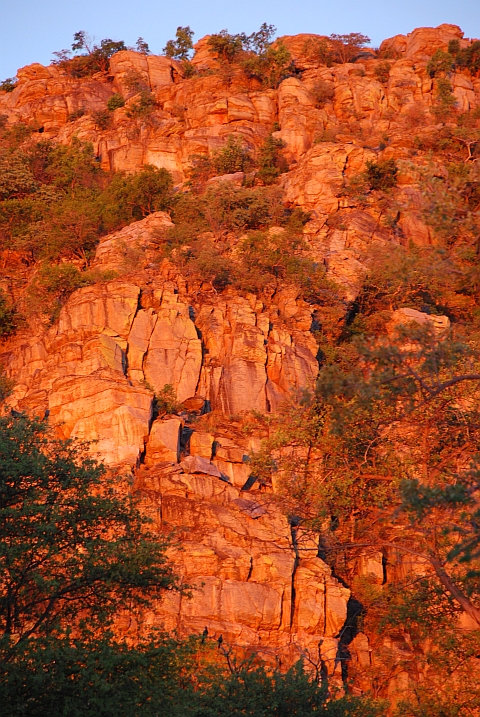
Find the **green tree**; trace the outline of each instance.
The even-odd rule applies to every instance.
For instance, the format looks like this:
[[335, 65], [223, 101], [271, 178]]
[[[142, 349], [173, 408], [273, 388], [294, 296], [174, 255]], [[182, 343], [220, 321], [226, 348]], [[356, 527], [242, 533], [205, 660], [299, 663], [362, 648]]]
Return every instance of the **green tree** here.
[[133, 175], [128, 175], [124, 173], [116, 173], [111, 182], [102, 194], [101, 199], [103, 206], [103, 214], [105, 225], [110, 230], [143, 218], [152, 212], [168, 210], [171, 205], [173, 197], [173, 180], [171, 175], [165, 168], [158, 168], [151, 165], [145, 165], [141, 171]]
[[139, 37], [136, 42], [136, 50], [142, 54], [148, 55], [150, 52], [149, 46], [147, 42], [141, 37]]
[[15, 308], [7, 298], [3, 289], [0, 289], [0, 338], [5, 338], [14, 333], [17, 327], [18, 317], [17, 312]]
[[176, 40], [169, 40], [163, 50], [166, 56], [180, 60], [187, 61], [193, 48], [193, 40], [194, 33], [189, 26], [184, 27], [178, 26], [176, 32]]
[[382, 160], [376, 163], [371, 161], [367, 161], [366, 165], [365, 178], [371, 190], [387, 190], [396, 187], [398, 170], [395, 160], [390, 159], [388, 160]]
[[81, 446], [54, 438], [46, 423], [22, 416], [0, 418], [0, 560], [1, 570], [0, 591], [0, 669], [2, 673], [30, 641], [43, 638], [66, 636], [69, 631], [92, 629], [97, 636], [108, 630], [119, 610], [143, 608], [154, 598], [159, 598], [164, 590], [179, 588], [165, 554], [167, 541], [149, 531], [148, 520], [140, 515], [131, 498], [122, 496], [114, 476], [106, 481], [106, 469], [87, 457]]
[[208, 44], [210, 52], [217, 54], [222, 62], [230, 64], [243, 52], [248, 41], [245, 33], [235, 34], [231, 34], [225, 29], [217, 33], [210, 36], [208, 40]]
[[426, 70], [430, 77], [433, 78], [437, 76], [443, 76], [448, 73], [453, 69], [454, 57], [448, 52], [438, 49], [429, 61]]
[[252, 159], [249, 150], [245, 148], [241, 137], [236, 137], [233, 135], [228, 135], [227, 139], [223, 147], [214, 153], [212, 160], [213, 167], [218, 174], [225, 174], [246, 171], [252, 164]]
[[281, 150], [285, 147], [283, 140], [275, 138], [271, 132], [265, 140], [259, 151], [258, 164], [259, 168], [258, 173], [258, 177], [266, 184], [272, 184], [280, 175], [288, 170], [288, 164]]

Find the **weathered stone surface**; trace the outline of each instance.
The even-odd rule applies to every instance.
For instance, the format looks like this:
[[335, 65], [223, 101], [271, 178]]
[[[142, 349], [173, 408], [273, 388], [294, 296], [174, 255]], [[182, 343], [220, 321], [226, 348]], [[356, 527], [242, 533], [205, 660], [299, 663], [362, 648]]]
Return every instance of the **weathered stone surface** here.
[[191, 454], [200, 456], [210, 460], [212, 456], [214, 437], [212, 434], [194, 431], [190, 437], [189, 444], [189, 450]]
[[408, 327], [408, 325], [413, 323], [427, 326], [432, 328], [437, 335], [445, 335], [448, 331], [451, 325], [450, 319], [446, 316], [440, 316], [427, 314], [410, 308], [400, 308], [393, 312], [387, 328], [389, 332], [394, 335], [399, 326]]
[[381, 51], [391, 51], [403, 54], [410, 59], [418, 60], [431, 57], [437, 49], [447, 50], [449, 40], [462, 40], [464, 34], [458, 26], [450, 24], [442, 24], [435, 28], [426, 27], [418, 28], [406, 35], [398, 35], [383, 41], [380, 46]]
[[150, 465], [164, 461], [176, 463], [180, 460], [180, 438], [183, 421], [175, 417], [164, 419], [158, 419], [153, 422], [149, 433], [146, 457], [146, 464]]
[[150, 338], [149, 347], [144, 366], [145, 378], [157, 392], [168, 384], [175, 386], [178, 400], [182, 401], [196, 393], [202, 361], [202, 347], [194, 324], [189, 316], [189, 310], [186, 304], [176, 303], [177, 294], [163, 299], [161, 307], [158, 311], [154, 328]]
[[[159, 473], [152, 469], [138, 474], [139, 489], [148, 489], [147, 507], [154, 511], [156, 505], [161, 504], [162, 530], [168, 530], [172, 525], [182, 526], [185, 533], [182, 551], [174, 557], [183, 578], [198, 586], [190, 600], [179, 599], [177, 595], [168, 595], [148, 620], [169, 629], [178, 629], [180, 633], [201, 632], [207, 625], [210, 639], [216, 639], [221, 633], [226, 643], [250, 646], [270, 661], [275, 653], [288, 664], [296, 660], [304, 649], [318, 650], [318, 642], [322, 641], [322, 654], [333, 674], [338, 646], [337, 635], [343, 624], [349, 592], [333, 578], [327, 565], [315, 556], [302, 558], [295, 570], [295, 555], [289, 540], [289, 526], [273, 504], [251, 494], [240, 494], [238, 489], [204, 473], [200, 475]], [[296, 601], [292, 607], [292, 594]]]
[[199, 455], [186, 456], [182, 462], [182, 466], [190, 473], [199, 473], [219, 478], [223, 477], [220, 471], [215, 465], [205, 458]]

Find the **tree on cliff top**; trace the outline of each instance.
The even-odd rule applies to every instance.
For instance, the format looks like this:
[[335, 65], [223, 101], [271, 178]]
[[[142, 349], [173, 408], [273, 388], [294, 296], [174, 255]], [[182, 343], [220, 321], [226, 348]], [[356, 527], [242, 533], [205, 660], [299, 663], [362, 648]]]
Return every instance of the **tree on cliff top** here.
[[193, 48], [193, 43], [192, 41], [194, 33], [189, 26], [184, 27], [178, 26], [176, 32], [176, 40], [169, 40], [163, 50], [166, 56], [183, 61], [188, 61], [190, 53]]
[[[123, 41], [115, 41], [109, 38], [102, 39], [99, 44], [95, 44], [84, 30], [74, 33], [74, 41], [71, 46], [71, 50], [63, 50], [52, 53], [57, 58], [54, 62], [71, 75], [78, 78], [89, 76], [97, 72], [107, 72], [110, 58], [117, 52], [129, 49]], [[71, 56], [71, 52], [80, 53]]]

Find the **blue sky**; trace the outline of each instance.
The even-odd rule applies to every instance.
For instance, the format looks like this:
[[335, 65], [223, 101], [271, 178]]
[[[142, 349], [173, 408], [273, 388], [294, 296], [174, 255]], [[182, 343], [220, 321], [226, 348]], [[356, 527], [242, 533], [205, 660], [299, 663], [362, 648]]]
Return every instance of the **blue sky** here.
[[348, 0], [282, 0], [194, 0], [0, 0], [0, 80], [15, 75], [17, 68], [36, 61], [47, 64], [51, 61], [53, 51], [70, 47], [74, 31], [85, 30], [99, 40], [107, 36], [133, 45], [140, 35], [149, 43], [152, 52], [161, 53], [166, 41], [174, 36], [178, 25], [191, 25], [197, 40], [204, 35], [226, 28], [231, 32], [253, 32], [264, 22], [275, 24], [279, 35], [311, 32], [320, 34], [361, 32], [371, 37], [373, 46], [378, 46], [381, 40], [399, 33], [406, 33], [420, 26], [434, 26], [446, 22], [460, 25], [467, 36], [480, 38], [480, 0]]

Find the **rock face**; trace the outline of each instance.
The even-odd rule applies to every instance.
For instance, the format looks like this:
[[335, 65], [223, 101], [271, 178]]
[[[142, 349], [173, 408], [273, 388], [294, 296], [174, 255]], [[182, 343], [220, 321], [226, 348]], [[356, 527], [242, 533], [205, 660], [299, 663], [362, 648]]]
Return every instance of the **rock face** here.
[[[288, 395], [313, 386], [318, 372], [315, 311], [292, 289], [281, 289], [267, 299], [227, 289], [220, 294], [181, 275], [173, 266], [155, 259], [155, 236], [173, 224], [168, 214], [157, 212], [101, 240], [93, 264], [98, 269], [116, 273], [118, 278], [74, 291], [53, 326], [22, 332], [1, 348], [0, 360], [16, 383], [10, 406], [42, 417], [47, 410], [58, 435], [92, 441], [91, 452], [111, 467], [135, 472], [135, 489], [160, 530], [179, 529], [184, 550], [172, 556], [180, 574], [196, 588], [191, 601], [169, 595], [148, 618], [149, 622], [184, 633], [208, 631], [213, 640], [221, 634], [228, 643], [253, 648], [269, 660], [288, 665], [303, 655], [324, 663], [330, 675], [339, 674], [339, 643], [346, 617], [349, 591], [338, 583], [314, 546], [304, 542], [299, 553], [297, 537], [269, 493], [255, 485], [250, 473], [247, 454], [259, 450], [261, 437], [234, 429], [239, 415], [252, 410], [265, 413], [277, 410]], [[112, 56], [109, 73], [76, 80], [54, 66], [31, 65], [18, 71], [18, 84], [12, 93], [0, 92], [0, 112], [9, 122], [26, 121], [45, 138], [67, 144], [75, 137], [92, 143], [102, 168], [137, 172], [146, 163], [171, 170], [178, 190], [187, 177], [192, 155], [208, 155], [221, 147], [230, 134], [238, 136], [255, 157], [268, 134], [282, 140], [289, 169], [280, 179], [287, 206], [298, 205], [311, 214], [304, 233], [313, 257], [342, 289], [346, 306], [356, 298], [367, 268], [366, 257], [371, 245], [430, 245], [434, 239], [419, 210], [418, 168], [426, 161], [412, 145], [412, 133], [422, 142], [435, 127], [435, 87], [425, 68], [430, 57], [454, 39], [467, 46], [461, 30], [452, 24], [392, 37], [380, 45], [391, 66], [388, 77], [378, 79], [378, 61], [368, 52], [356, 62], [327, 67], [309, 57], [305, 44], [322, 36], [306, 35], [282, 37], [299, 71], [271, 90], [238, 74], [222, 75], [205, 37], [196, 44], [192, 63], [197, 72], [188, 79], [181, 65], [168, 58], [125, 51]], [[344, 187], [365, 170], [367, 161], [394, 159], [399, 167], [394, 216], [387, 216], [373, 203], [356, 203]], [[480, 107], [480, 80], [457, 68], [451, 80], [458, 108], [463, 112]], [[389, 331], [411, 321], [430, 326], [441, 335], [449, 329], [448, 319], [401, 308], [392, 315]], [[148, 117], [131, 119], [127, 108], [139, 97], [134, 83], [152, 92], [157, 106]], [[116, 91], [124, 96], [127, 105], [112, 112], [110, 128], [99, 131], [93, 117]], [[170, 384], [183, 406], [178, 417], [161, 413], [158, 395]], [[382, 581], [382, 557], [367, 555], [360, 562], [359, 572]], [[370, 664], [368, 639], [359, 633], [350, 648], [364, 668]], [[199, 414], [213, 410], [228, 426], [209, 425]], [[213, 180], [240, 186], [246, 175], [236, 172]]]
[[192, 461], [182, 463], [183, 473], [172, 467], [142, 469], [137, 476], [137, 490], [144, 495], [145, 510], [160, 518], [162, 529], [181, 526], [183, 551], [174, 556], [175, 563], [185, 581], [195, 586], [193, 600], [187, 600], [170, 594], [147, 619], [183, 634], [200, 633], [207, 627], [210, 639], [217, 639], [221, 634], [226, 644], [249, 646], [271, 663], [276, 655], [282, 664], [290, 664], [306, 654], [323, 661], [330, 675], [338, 674], [339, 634], [346, 618], [349, 591], [333, 578], [329, 567], [319, 558], [314, 545], [303, 550], [300, 560], [296, 559], [290, 527], [266, 495], [257, 491], [245, 492], [211, 474], [206, 458], [204, 471]]

